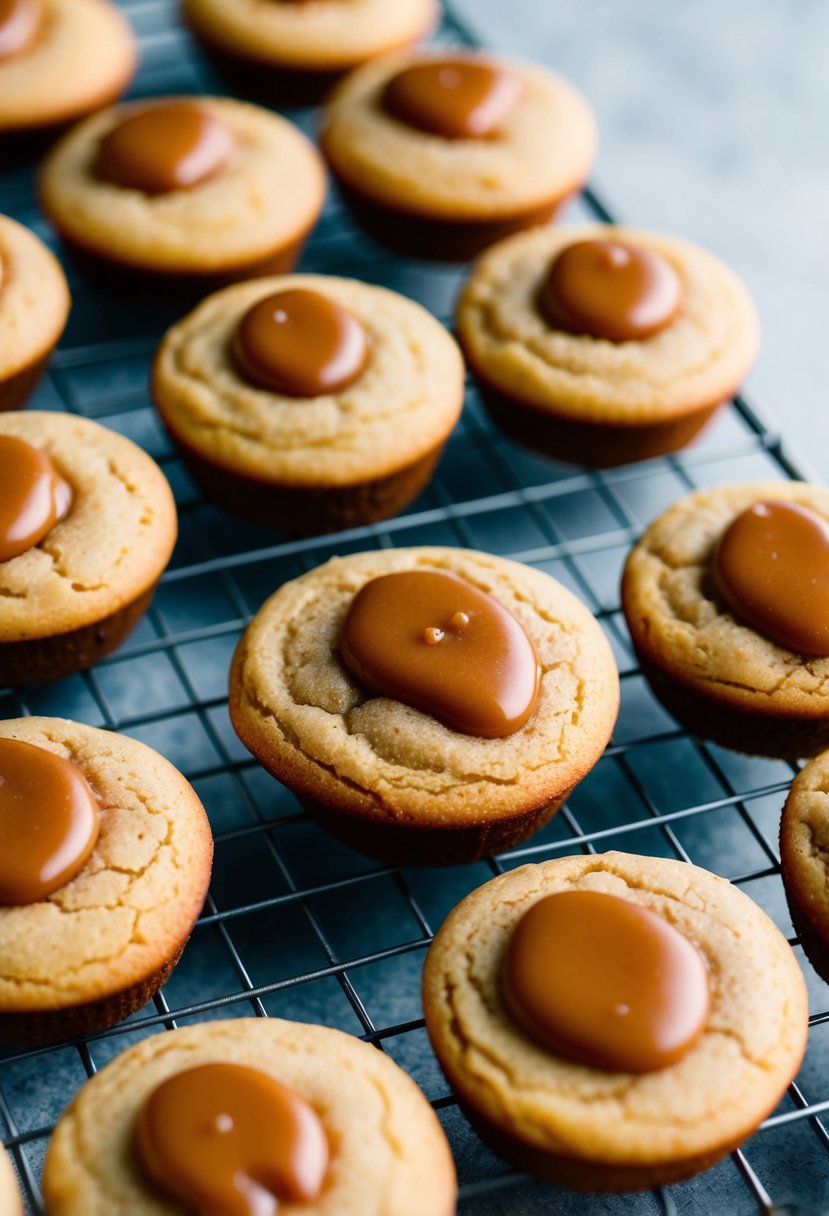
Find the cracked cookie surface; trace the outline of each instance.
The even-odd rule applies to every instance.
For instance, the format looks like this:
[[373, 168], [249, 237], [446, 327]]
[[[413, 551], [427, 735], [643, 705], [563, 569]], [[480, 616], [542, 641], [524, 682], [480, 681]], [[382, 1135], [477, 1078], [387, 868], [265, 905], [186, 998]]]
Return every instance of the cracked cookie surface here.
[[[298, 793], [382, 824], [456, 829], [467, 824], [487, 825], [561, 798], [595, 765], [611, 733], [618, 706], [618, 677], [610, 649], [596, 621], [582, 603], [547, 575], [515, 562], [469, 550], [424, 547], [366, 553], [337, 559], [286, 585], [265, 603], [237, 648], [231, 675], [231, 714], [239, 736], [267, 768]], [[372, 695], [361, 689], [338, 655], [340, 629], [353, 596], [370, 579], [398, 570], [447, 570], [494, 597], [516, 617], [534, 645], [543, 671], [537, 705], [527, 724], [509, 737], [484, 739], [456, 732], [425, 713], [390, 698]]]
[[[589, 1166], [590, 1189], [631, 1189], [602, 1184], [605, 1169], [611, 1183], [621, 1170], [638, 1186], [697, 1172], [741, 1142], [774, 1107], [799, 1066], [805, 1046], [808, 1014], [805, 985], [793, 952], [769, 918], [735, 886], [689, 863], [611, 852], [603, 855], [566, 857], [511, 871], [473, 892], [449, 915], [430, 950], [424, 970], [424, 1005], [430, 1038], [446, 1074], [465, 1106], [497, 1135], [531, 1152], [536, 1166], [541, 1153], [566, 1166]], [[507, 940], [523, 913], [541, 897], [568, 890], [598, 891], [630, 900], [668, 920], [700, 950], [708, 964], [712, 1006], [706, 1031], [682, 1061], [658, 1071], [638, 1075], [600, 1070], [559, 1058], [528, 1037], [510, 1017], [501, 997], [500, 974]]]
[[69, 512], [38, 545], [0, 565], [0, 643], [49, 638], [88, 626], [119, 612], [153, 587], [168, 563], [177, 534], [176, 510], [170, 487], [156, 463], [131, 441], [88, 420], [64, 413], [0, 413], [0, 433], [21, 438], [46, 453], [74, 494]]
[[[755, 358], [758, 342], [758, 324], [751, 298], [735, 274], [712, 253], [679, 238], [637, 229], [593, 224], [543, 228], [502, 241], [480, 258], [459, 300], [457, 312], [459, 338], [474, 371], [497, 390], [541, 411], [548, 409], [565, 418], [604, 424], [637, 424], [676, 417], [701, 406], [719, 404], [735, 391]], [[610, 238], [626, 241], [661, 254], [679, 275], [684, 298], [677, 317], [660, 333], [644, 341], [613, 342], [550, 328], [537, 306], [538, 294], [554, 256], [576, 241]]]
[[57, 343], [65, 325], [70, 305], [68, 286], [60, 264], [51, 252], [35, 234], [10, 218], [0, 215], [0, 402], [2, 402], [3, 383], [43, 360]]
[[58, 718], [33, 717], [0, 722], [0, 737], [16, 739], [41, 747], [74, 763], [88, 781], [102, 809], [100, 837], [84, 867], [70, 882], [39, 902], [21, 907], [0, 907], [0, 1039], [3, 1015], [68, 1013], [91, 1002], [100, 1002], [152, 979], [178, 957], [206, 896], [212, 857], [212, 837], [202, 805], [184, 777], [160, 755], [136, 740]]
[[[343, 486], [389, 474], [427, 454], [444, 441], [460, 415], [465, 371], [457, 346], [442, 325], [420, 305], [394, 292], [352, 280], [312, 275], [291, 275], [235, 285], [209, 297], [166, 334], [155, 359], [152, 391], [163, 417], [178, 439], [206, 458], [240, 474], [286, 485]], [[238, 325], [249, 308], [272, 293], [296, 289], [314, 291], [335, 300], [362, 323], [370, 345], [370, 362], [356, 381], [340, 391], [302, 400], [256, 387], [240, 375], [230, 349]]]
[[174, 1072], [208, 1062], [229, 1062], [263, 1069], [307, 1100], [322, 1119], [331, 1145], [331, 1167], [322, 1195], [315, 1202], [279, 1204], [280, 1213], [293, 1216], [450, 1216], [455, 1210], [455, 1171], [448, 1145], [432, 1108], [412, 1080], [386, 1054], [338, 1030], [268, 1018], [214, 1022], [153, 1036], [126, 1051], [84, 1087], [61, 1119], [49, 1147], [44, 1174], [44, 1192], [50, 1216], [178, 1216], [184, 1209], [148, 1188], [131, 1151], [134, 1120], [144, 1096]]
[[795, 926], [810, 960], [823, 978], [829, 981], [829, 752], [824, 752], [805, 766], [794, 780], [784, 806], [780, 830], [781, 867], [787, 896]]
[[325, 175], [319, 156], [308, 140], [288, 121], [260, 107], [230, 99], [199, 97], [197, 103], [229, 130], [236, 144], [227, 165], [212, 177], [190, 188], [152, 195], [106, 182], [94, 170], [101, 140], [123, 119], [147, 103], [109, 109], [88, 119], [65, 136], [46, 160], [41, 179], [42, 205], [63, 235], [87, 250], [140, 269], [199, 274], [243, 271], [301, 241], [317, 219], [325, 195]]

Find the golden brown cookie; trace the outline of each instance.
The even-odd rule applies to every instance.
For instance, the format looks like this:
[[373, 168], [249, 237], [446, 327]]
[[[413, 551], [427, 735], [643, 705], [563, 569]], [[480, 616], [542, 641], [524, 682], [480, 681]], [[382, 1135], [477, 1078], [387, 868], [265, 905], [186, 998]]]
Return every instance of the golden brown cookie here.
[[[3, 6], [7, 37], [0, 42], [8, 51], [0, 56], [0, 133], [28, 130], [71, 122], [114, 101], [126, 88], [136, 68], [137, 52], [132, 29], [121, 10], [108, 0], [17, 0], [17, 4]], [[0, 17], [0, 34], [4, 28]]]
[[[402, 252], [446, 260], [466, 260], [490, 243], [517, 230], [544, 223], [585, 182], [595, 154], [596, 135], [593, 116], [585, 100], [568, 82], [541, 67], [467, 51], [442, 50], [391, 56], [360, 67], [336, 88], [324, 115], [320, 145], [355, 216], [371, 235]], [[515, 82], [515, 96], [491, 131], [480, 137], [449, 137], [411, 125], [390, 113], [385, 100], [388, 85], [402, 70], [448, 57], [474, 65], [489, 65]]]
[[[288, 121], [262, 108], [231, 99], [202, 97], [143, 101], [101, 112], [72, 130], [49, 155], [40, 178], [43, 207], [63, 237], [86, 252], [138, 271], [237, 278], [291, 269], [322, 208], [326, 178], [318, 154], [306, 138]], [[122, 184], [103, 176], [102, 153], [107, 138], [124, 123], [163, 107], [159, 127], [170, 129], [170, 109], [190, 108], [205, 116], [214, 140], [202, 163], [205, 176], [178, 188], [154, 179], [152, 191]], [[153, 176], [146, 159], [138, 167]], [[159, 144], [162, 137], [151, 133], [149, 142]]]
[[0, 215], [0, 410], [13, 410], [21, 407], [33, 390], [64, 328], [70, 307], [69, 291], [63, 271], [57, 259], [32, 232], [8, 217]]
[[[457, 305], [457, 330], [467, 361], [497, 422], [513, 437], [556, 458], [600, 467], [653, 457], [688, 444], [718, 408], [735, 393], [756, 358], [759, 325], [751, 299], [736, 275], [710, 252], [679, 238], [631, 228], [593, 224], [548, 228], [516, 236], [487, 251], [475, 267]], [[570, 332], [546, 315], [540, 298], [554, 261], [565, 249], [587, 240], [620, 243], [662, 258], [679, 285], [679, 306], [664, 327], [648, 336], [615, 341], [586, 332]], [[606, 296], [613, 285], [606, 274], [594, 284], [597, 296]]]
[[[472, 551], [425, 547], [367, 553], [336, 559], [284, 586], [264, 604], [238, 646], [231, 671], [230, 710], [236, 732], [265, 768], [294, 791], [324, 828], [355, 848], [403, 864], [454, 864], [506, 849], [542, 827], [597, 761], [611, 733], [618, 707], [618, 674], [604, 634], [583, 604], [547, 575], [514, 562]], [[539, 697], [527, 724], [505, 737], [480, 738], [445, 725], [434, 716], [388, 696], [370, 694], [348, 670], [338, 650], [343, 622], [355, 594], [371, 580], [396, 571], [443, 571], [490, 595], [519, 622], [536, 651], [541, 670]]]
[[8, 1155], [1, 1145], [0, 1147], [0, 1210], [7, 1216], [24, 1216], [24, 1211], [15, 1173]]
[[827, 885], [827, 863], [829, 859], [829, 753], [824, 752], [808, 763], [795, 779], [786, 800], [780, 825], [780, 849], [782, 874], [792, 920], [804, 949], [817, 972], [829, 983], [829, 889]]
[[135, 740], [61, 719], [36, 717], [0, 722], [0, 738], [20, 740], [70, 760], [87, 780], [101, 809], [101, 832], [86, 865], [69, 882], [38, 902], [0, 908], [0, 1041], [37, 1043], [59, 1040], [94, 1032], [119, 1021], [143, 1006], [166, 980], [178, 960], [202, 906], [209, 882], [213, 845], [207, 818], [195, 793], [183, 776], [156, 752]]
[[0, 684], [14, 684], [54, 680], [92, 665], [117, 646], [137, 623], [150, 602], [156, 583], [168, 562], [178, 533], [175, 504], [167, 481], [155, 462], [132, 442], [91, 421], [62, 413], [0, 413], [0, 437], [16, 437], [46, 455], [71, 492], [68, 511], [36, 545], [0, 563]]
[[[767, 916], [737, 888], [702, 869], [677, 861], [611, 852], [603, 855], [566, 857], [508, 872], [473, 892], [447, 917], [428, 954], [424, 972], [424, 1006], [430, 1039], [441, 1064], [472, 1124], [505, 1158], [539, 1175], [589, 1192], [637, 1190], [686, 1178], [710, 1166], [741, 1143], [775, 1107], [798, 1068], [805, 1049], [808, 1011], [804, 981], [789, 945]], [[602, 892], [634, 903], [665, 919], [701, 952], [709, 968], [711, 1004], [706, 1030], [682, 1060], [659, 1070], [640, 1073], [613, 1071], [573, 1062], [541, 1046], [520, 1028], [504, 1006], [501, 975], [505, 949], [518, 920], [539, 898], [563, 891]]]
[[[653, 691], [680, 723], [701, 736], [745, 753], [794, 758], [814, 755], [829, 745], [829, 658], [800, 653], [771, 639], [730, 610], [712, 582], [712, 560], [719, 540], [739, 514], [755, 504], [769, 502], [799, 504], [829, 523], [829, 491], [821, 487], [793, 482], [768, 482], [726, 486], [696, 492], [674, 504], [650, 526], [628, 557], [622, 583], [622, 604], [634, 646]], [[791, 597], [796, 601], [800, 593], [791, 585]]]
[[[402, 509], [426, 484], [463, 405], [464, 367], [456, 345], [445, 329], [420, 305], [388, 290], [355, 281], [311, 275], [293, 275], [236, 285], [208, 298], [166, 334], [154, 362], [152, 393], [162, 418], [196, 478], [216, 501], [256, 522], [299, 533], [326, 531], [384, 519]], [[251, 377], [234, 353], [235, 339], [245, 315], [261, 302], [285, 293], [312, 292], [345, 310], [358, 323], [366, 349], [364, 363], [343, 387], [322, 384], [270, 386]], [[322, 340], [313, 314], [307, 324], [308, 365]], [[276, 328], [264, 338], [278, 341]]]
[[455, 1171], [449, 1148], [434, 1112], [412, 1080], [385, 1053], [337, 1030], [268, 1018], [212, 1022], [153, 1036], [122, 1053], [85, 1086], [61, 1118], [50, 1144], [44, 1171], [44, 1194], [50, 1216], [109, 1216], [118, 1205], [132, 1216], [161, 1216], [176, 1209], [144, 1180], [132, 1151], [133, 1129], [138, 1108], [150, 1091], [177, 1071], [207, 1063], [226, 1062], [262, 1069], [303, 1097], [318, 1112], [328, 1136], [331, 1152], [329, 1173], [321, 1196], [316, 1201], [285, 1207], [312, 1216], [450, 1216], [455, 1211]]

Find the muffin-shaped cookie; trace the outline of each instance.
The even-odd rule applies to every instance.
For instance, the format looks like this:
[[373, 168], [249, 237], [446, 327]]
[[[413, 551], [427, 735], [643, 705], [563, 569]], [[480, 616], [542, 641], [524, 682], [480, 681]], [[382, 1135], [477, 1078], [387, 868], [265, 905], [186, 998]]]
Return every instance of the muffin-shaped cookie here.
[[264, 109], [231, 99], [202, 97], [143, 101], [101, 112], [72, 130], [56, 147], [45, 163], [41, 179], [42, 206], [64, 238], [88, 253], [137, 270], [182, 275], [242, 277], [291, 269], [319, 214], [325, 195], [325, 175], [319, 156], [306, 138], [290, 122]]
[[270, 69], [271, 81], [280, 96], [301, 99], [319, 96], [339, 75], [379, 55], [402, 49], [424, 37], [438, 21], [437, 0], [396, 0], [393, 5], [384, 0], [317, 0], [313, 3], [260, 4], [259, 0], [183, 0], [184, 17], [210, 48], [239, 59], [250, 71], [250, 64]]
[[24, 1216], [24, 1210], [15, 1174], [9, 1157], [0, 1144], [0, 1210], [8, 1216]]
[[133, 443], [91, 421], [61, 413], [0, 413], [0, 483], [4, 487], [0, 508], [0, 685], [54, 680], [92, 665], [116, 647], [141, 618], [172, 552], [177, 532], [176, 509], [169, 485], [155, 462]]
[[126, 89], [136, 66], [136, 46], [130, 25], [117, 6], [107, 0], [5, 0], [0, 7], [0, 133], [31, 130], [70, 122], [114, 101]]
[[34, 388], [64, 328], [70, 307], [69, 291], [61, 266], [55, 257], [33, 233], [10, 218], [0, 215], [0, 410], [12, 410], [21, 407]]
[[829, 887], [827, 865], [829, 858], [829, 752], [824, 752], [806, 765], [793, 782], [784, 807], [780, 830], [780, 850], [782, 874], [792, 920], [803, 947], [813, 965], [823, 979], [829, 982]]
[[666, 708], [694, 733], [745, 753], [790, 758], [811, 756], [829, 746], [829, 490], [796, 482], [745, 483], [699, 491], [677, 502], [651, 525], [628, 557], [622, 583], [622, 603], [631, 637], [649, 683]]
[[365, 553], [331, 561], [278, 590], [260, 610], [238, 646], [231, 671], [230, 712], [238, 735], [266, 769], [292, 789], [323, 828], [357, 849], [402, 864], [454, 864], [508, 848], [541, 827], [597, 761], [611, 733], [618, 707], [618, 675], [604, 634], [583, 604], [548, 576], [514, 562], [467, 550], [421, 548]]
[[[324, 1216], [450, 1216], [455, 1212], [455, 1171], [449, 1148], [434, 1112], [414, 1082], [383, 1052], [337, 1030], [268, 1018], [212, 1022], [153, 1036], [124, 1052], [85, 1085], [61, 1118], [48, 1149], [42, 1187], [50, 1216], [108, 1216], [118, 1205], [132, 1216], [158, 1216], [175, 1211], [269, 1212], [282, 1211]], [[260, 1123], [254, 1123], [245, 1092], [253, 1094]], [[163, 1191], [154, 1181], [159, 1165], [166, 1166]], [[196, 1109], [186, 1100], [198, 1092]], [[173, 1197], [190, 1197], [181, 1208]]]
[[281, 277], [233, 286], [208, 298], [165, 335], [154, 364], [151, 389], [162, 418], [198, 482], [221, 504], [249, 518], [290, 532], [309, 533], [353, 526], [388, 517], [403, 508], [423, 488], [461, 411], [465, 373], [458, 348], [446, 330], [421, 305], [390, 291], [355, 281], [306, 275]]
[[595, 856], [566, 857], [509, 872], [473, 892], [449, 915], [430, 949], [424, 969], [424, 1009], [432, 1046], [472, 1125], [506, 1159], [542, 1177], [590, 1192], [637, 1190], [690, 1177], [736, 1148], [774, 1108], [800, 1065], [806, 1043], [808, 1011], [804, 982], [792, 950], [769, 918], [735, 886], [699, 868], [672, 860], [611, 853]]
[[60, 719], [34, 717], [0, 722], [0, 836], [3, 845], [0, 866], [0, 1042], [46, 1042], [94, 1032], [121, 1020], [145, 1004], [165, 981], [179, 958], [206, 896], [212, 859], [212, 839], [203, 807], [185, 778], [157, 753], [135, 740]]
[[682, 447], [696, 435], [720, 405], [734, 394], [754, 361], [758, 344], [758, 321], [749, 295], [734, 273], [709, 252], [684, 240], [641, 230], [602, 225], [549, 228], [516, 236], [488, 251], [476, 265], [458, 303], [456, 332], [494, 418], [514, 439], [556, 458], [601, 467], [649, 458]]
[[392, 56], [362, 66], [337, 87], [324, 115], [321, 147], [356, 218], [370, 234], [396, 250], [428, 258], [463, 261], [508, 233], [546, 222], [586, 180], [594, 156], [596, 139], [593, 115], [581, 95], [563, 79], [541, 67], [464, 50], [445, 50]]

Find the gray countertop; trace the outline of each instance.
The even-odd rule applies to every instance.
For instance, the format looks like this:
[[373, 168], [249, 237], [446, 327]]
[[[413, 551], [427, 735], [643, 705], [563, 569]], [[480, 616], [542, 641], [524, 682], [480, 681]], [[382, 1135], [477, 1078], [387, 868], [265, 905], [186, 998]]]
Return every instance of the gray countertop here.
[[622, 220], [687, 236], [713, 249], [740, 273], [755, 298], [763, 328], [762, 351], [747, 387], [821, 477], [829, 478], [829, 149], [826, 130], [829, 113], [829, 6], [821, 0], [697, 0], [693, 5], [644, 0], [581, 0], [578, 4], [538, 0], [459, 0], [457, 8], [490, 46], [539, 60], [570, 78], [585, 92], [599, 116], [600, 148], [595, 178]]

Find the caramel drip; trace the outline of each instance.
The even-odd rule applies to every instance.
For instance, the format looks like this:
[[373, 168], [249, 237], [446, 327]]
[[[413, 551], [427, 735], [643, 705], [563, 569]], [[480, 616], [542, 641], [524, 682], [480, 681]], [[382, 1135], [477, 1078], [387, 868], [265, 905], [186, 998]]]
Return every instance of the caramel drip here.
[[573, 890], [548, 896], [533, 904], [519, 921], [508, 943], [503, 976], [503, 996], [513, 1017], [531, 1037], [556, 1054], [591, 1067], [637, 1073], [658, 1070], [680, 1061], [701, 1037], [709, 1018], [710, 998], [707, 965], [697, 948], [666, 920], [634, 902], [599, 892]]
[[737, 516], [720, 539], [713, 558], [712, 575], [717, 592], [737, 617], [747, 622], [769, 639], [790, 650], [807, 655], [829, 656], [829, 524], [809, 508], [785, 501], [769, 501], [755, 504]]
[[100, 809], [86, 779], [75, 765], [45, 749], [13, 739], [0, 738], [0, 904], [23, 905], [37, 902], [65, 885], [80, 871], [94, 848], [100, 830]]
[[540, 290], [539, 307], [546, 320], [554, 327], [578, 335], [584, 334], [618, 343], [649, 338], [668, 326], [677, 314], [682, 302], [682, 286], [677, 272], [665, 258], [652, 250], [613, 240], [585, 240], [565, 247], [554, 260]]
[[413, 127], [447, 139], [480, 139], [495, 135], [514, 108], [522, 91], [521, 81], [513, 72], [493, 64], [466, 58], [441, 58], [418, 63], [401, 71], [390, 79], [384, 93], [384, 107], [395, 117]]
[[322, 1192], [328, 1172], [329, 1150], [326, 1134], [319, 1116], [303, 1098], [261, 1070], [228, 1062], [200, 1065], [174, 1074], [152, 1091], [139, 1110], [135, 1131], [139, 1160], [150, 1180], [162, 1191], [198, 1216], [275, 1216], [281, 1203], [313, 1202]]
[[98, 153], [97, 170], [100, 177], [121, 187], [155, 195], [193, 187], [213, 177], [225, 167], [234, 149], [234, 137], [222, 123], [197, 102], [185, 100], [152, 104], [124, 119], [102, 139]]
[[41, 30], [43, 19], [43, 12], [40, 0], [0, 0], [0, 62], [26, 50], [35, 42]]
[[250, 382], [274, 392], [294, 397], [308, 398], [339, 391], [359, 378], [367, 366], [369, 354], [366, 332], [360, 321], [331, 298], [315, 291], [293, 289], [271, 295], [255, 304], [243, 317], [235, 336], [233, 352], [240, 372]]
[[380, 576], [367, 583], [354, 598], [346, 616], [341, 639], [341, 651], [347, 667], [369, 691], [398, 700], [431, 715], [455, 730], [486, 739], [513, 734], [529, 720], [537, 701], [541, 671], [532, 643], [518, 621], [493, 597], [449, 573], [434, 571], [409, 571]]
[[72, 499], [71, 488], [60, 476], [48, 456], [22, 439], [0, 434], [0, 563], [9, 560], [36, 546], [69, 511]]

